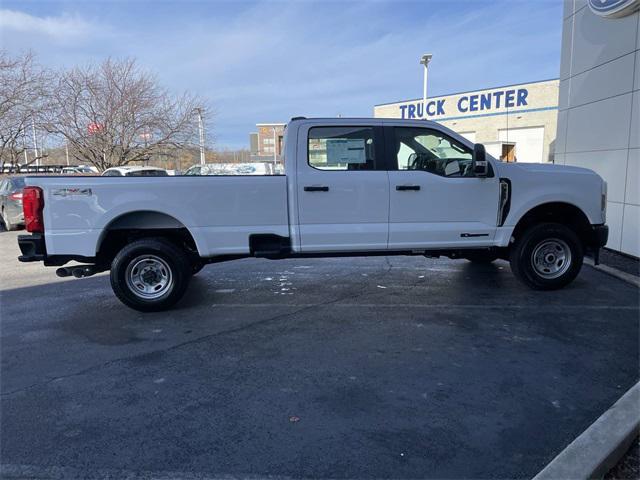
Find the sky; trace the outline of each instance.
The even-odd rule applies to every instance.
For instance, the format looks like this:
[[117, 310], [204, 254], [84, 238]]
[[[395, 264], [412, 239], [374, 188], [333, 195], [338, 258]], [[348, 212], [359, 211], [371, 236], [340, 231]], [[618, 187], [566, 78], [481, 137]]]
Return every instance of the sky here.
[[248, 133], [256, 130], [255, 123], [287, 122], [292, 116], [371, 117], [376, 104], [422, 97], [423, 71], [418, 59], [424, 52], [434, 54], [429, 69], [429, 96], [553, 78], [559, 75], [562, 16], [561, 0], [440, 0], [404, 1], [400, 0], [338, 1], [184, 1], [172, 0], [51, 1], [1, 0], [0, 5], [0, 47], [13, 55], [32, 49], [42, 64], [58, 69], [98, 62], [107, 57], [135, 58], [142, 67], [155, 73], [160, 83], [176, 93], [187, 91], [206, 97], [212, 106], [213, 132], [207, 132], [217, 148], [248, 148]]

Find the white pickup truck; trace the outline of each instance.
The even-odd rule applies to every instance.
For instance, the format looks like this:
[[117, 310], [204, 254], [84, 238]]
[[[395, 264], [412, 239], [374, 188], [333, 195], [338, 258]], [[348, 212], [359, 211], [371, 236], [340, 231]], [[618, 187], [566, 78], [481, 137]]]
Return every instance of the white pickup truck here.
[[273, 258], [374, 255], [404, 255], [445, 256], [479, 262], [507, 259], [516, 277], [534, 289], [559, 289], [572, 281], [581, 269], [584, 251], [591, 248], [596, 255], [607, 240], [608, 229], [605, 224], [606, 184], [594, 171], [569, 166], [503, 163], [486, 155], [483, 145], [473, 143], [439, 124], [426, 121], [374, 119], [307, 119], [299, 116], [287, 125], [284, 141], [285, 175], [255, 176], [102, 177], [27, 177], [23, 198], [26, 228], [33, 234], [20, 236], [21, 262], [42, 261], [48, 266], [61, 266], [70, 261], [81, 262], [80, 266], [58, 268], [57, 275], [82, 277], [110, 269], [111, 286], [119, 299], [136, 310], [151, 311], [167, 309], [181, 298], [192, 276], [206, 264], [247, 257]]

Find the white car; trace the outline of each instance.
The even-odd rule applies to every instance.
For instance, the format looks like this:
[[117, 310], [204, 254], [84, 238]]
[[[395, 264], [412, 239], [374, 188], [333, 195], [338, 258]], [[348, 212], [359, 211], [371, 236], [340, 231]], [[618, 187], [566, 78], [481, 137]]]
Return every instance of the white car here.
[[259, 162], [254, 162], [250, 163], [215, 163], [200, 165], [195, 165], [186, 170], [185, 175], [270, 175], [277, 174], [275, 163]]
[[143, 311], [164, 310], [182, 298], [191, 276], [206, 264], [247, 257], [279, 258], [372, 255], [404, 255], [445, 256], [486, 263], [501, 258], [509, 260], [516, 276], [533, 289], [558, 289], [572, 282], [582, 267], [584, 251], [591, 248], [596, 254], [607, 241], [608, 228], [605, 224], [606, 183], [592, 170], [559, 165], [502, 163], [486, 155], [483, 145], [473, 143], [438, 123], [419, 120], [355, 119], [295, 119], [287, 125], [284, 141], [285, 175], [184, 176], [159, 178], [130, 178], [126, 183], [106, 177], [27, 177], [23, 196], [26, 229], [33, 234], [18, 237], [22, 262], [43, 261], [46, 266], [61, 266], [74, 259], [84, 265], [58, 269], [58, 275], [86, 276], [109, 269], [114, 293], [128, 306]]
[[122, 177], [123, 176], [129, 177], [134, 176], [142, 176], [146, 177], [153, 176], [169, 176], [168, 172], [164, 169], [156, 167], [142, 166], [122, 166], [120, 167], [113, 167], [105, 170], [102, 174], [102, 176]]
[[82, 166], [75, 167], [64, 167], [61, 172], [62, 175], [89, 175], [97, 173], [96, 167]]

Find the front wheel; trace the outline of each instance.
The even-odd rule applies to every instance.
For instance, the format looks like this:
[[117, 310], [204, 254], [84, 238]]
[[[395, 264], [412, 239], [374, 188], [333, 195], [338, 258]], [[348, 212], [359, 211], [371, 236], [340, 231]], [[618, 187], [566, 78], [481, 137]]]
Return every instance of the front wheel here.
[[191, 262], [186, 252], [164, 238], [145, 238], [133, 242], [124, 247], [116, 256], [112, 263], [110, 275], [112, 289], [118, 298], [125, 304], [134, 309], [145, 312], [166, 310], [175, 304], [183, 295], [188, 285], [191, 275]]
[[578, 274], [582, 266], [583, 260], [583, 246], [574, 231], [563, 225], [554, 223], [541, 223], [533, 226], [526, 230], [515, 242], [511, 249], [510, 256], [510, 262], [511, 268], [517, 278], [530, 287], [539, 290], [550, 290], [562, 288], [572, 282]]

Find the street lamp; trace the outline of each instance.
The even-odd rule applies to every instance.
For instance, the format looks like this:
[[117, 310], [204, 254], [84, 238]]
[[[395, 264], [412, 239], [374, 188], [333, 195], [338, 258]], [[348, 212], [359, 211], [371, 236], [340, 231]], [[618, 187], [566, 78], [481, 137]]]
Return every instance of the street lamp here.
[[202, 113], [203, 109], [198, 107], [199, 108], [194, 108], [194, 112], [196, 112], [198, 117], [199, 135], [200, 159], [201, 165], [205, 165], [206, 161], [205, 160], [205, 144], [204, 146], [205, 141], [204, 126], [203, 122]]
[[427, 117], [426, 105], [427, 95], [427, 87], [428, 65], [432, 58], [432, 53], [422, 55], [420, 60], [420, 64], [424, 65], [423, 93], [423, 118], [426, 119]]

